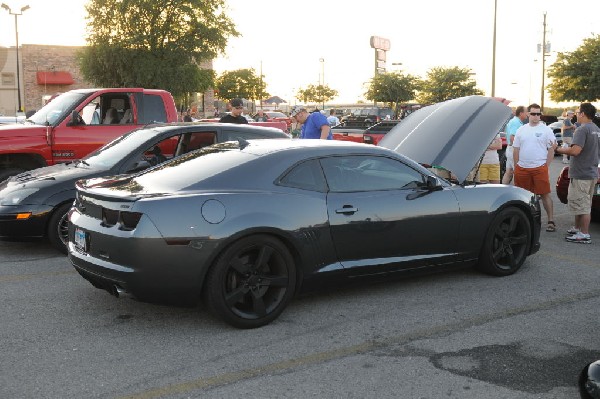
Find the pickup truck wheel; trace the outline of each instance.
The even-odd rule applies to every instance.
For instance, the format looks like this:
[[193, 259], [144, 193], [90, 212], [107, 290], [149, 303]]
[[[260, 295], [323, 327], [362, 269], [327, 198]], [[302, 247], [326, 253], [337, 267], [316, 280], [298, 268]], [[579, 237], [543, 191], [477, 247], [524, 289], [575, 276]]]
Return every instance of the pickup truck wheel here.
[[10, 169], [1, 170], [0, 173], [0, 182], [2, 182], [8, 178], [15, 175], [19, 174], [25, 171], [24, 169], [16, 168], [12, 168]]
[[47, 237], [52, 246], [65, 255], [67, 254], [68, 232], [68, 218], [67, 214], [72, 205], [71, 203], [66, 203], [57, 208], [52, 215], [49, 220], [47, 228]]

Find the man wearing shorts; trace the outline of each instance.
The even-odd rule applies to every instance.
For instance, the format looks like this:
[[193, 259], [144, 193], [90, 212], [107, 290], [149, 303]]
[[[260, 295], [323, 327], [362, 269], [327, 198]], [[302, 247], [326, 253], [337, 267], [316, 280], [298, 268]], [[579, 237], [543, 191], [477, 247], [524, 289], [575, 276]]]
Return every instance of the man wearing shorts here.
[[577, 243], [591, 243], [591, 237], [589, 233], [589, 229], [592, 198], [598, 178], [598, 171], [600, 144], [600, 129], [592, 121], [597, 109], [590, 103], [581, 103], [576, 119], [582, 124], [574, 132], [571, 148], [558, 148], [558, 153], [570, 156], [569, 176], [570, 180], [567, 199], [570, 213], [575, 216], [575, 225], [567, 231], [566, 241]]
[[514, 185], [526, 189], [541, 197], [541, 201], [547, 214], [547, 226], [546, 231], [551, 232], [556, 231], [556, 226], [553, 220], [553, 204], [551, 196], [549, 177], [549, 165], [554, 157], [554, 153], [557, 143], [552, 130], [541, 121], [541, 107], [535, 103], [528, 106], [529, 123], [522, 126], [517, 130], [513, 143], [514, 173]]

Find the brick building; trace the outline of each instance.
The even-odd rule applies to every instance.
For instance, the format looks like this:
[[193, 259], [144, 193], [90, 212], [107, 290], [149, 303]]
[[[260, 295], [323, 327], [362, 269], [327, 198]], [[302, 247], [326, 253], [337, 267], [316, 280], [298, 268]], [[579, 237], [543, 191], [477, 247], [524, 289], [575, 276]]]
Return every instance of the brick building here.
[[[89, 82], [85, 81], [78, 67], [77, 54], [82, 48], [78, 46], [67, 46], [27, 44], [20, 46], [19, 53], [21, 85], [21, 97], [22, 105], [25, 111], [36, 110], [42, 107], [53, 94], [81, 88], [90, 88], [96, 86]], [[0, 80], [0, 114], [13, 115], [18, 108], [16, 73], [16, 50], [12, 48], [0, 48], [0, 68], [2, 80]], [[214, 115], [214, 90], [209, 90], [204, 93], [198, 93], [191, 96], [191, 106], [198, 111], [199, 116]], [[212, 61], [201, 64], [203, 68], [212, 69]]]

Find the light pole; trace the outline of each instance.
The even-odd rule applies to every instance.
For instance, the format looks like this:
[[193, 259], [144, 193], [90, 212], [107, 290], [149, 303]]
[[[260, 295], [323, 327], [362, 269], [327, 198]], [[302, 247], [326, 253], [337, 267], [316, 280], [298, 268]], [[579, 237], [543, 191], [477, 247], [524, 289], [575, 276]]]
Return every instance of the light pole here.
[[30, 8], [29, 4], [24, 6], [20, 9], [20, 12], [13, 12], [11, 8], [6, 4], [2, 2], [1, 7], [7, 10], [10, 15], [14, 15], [15, 19], [15, 26], [16, 48], [15, 46], [16, 52], [16, 58], [17, 80], [17, 86], [18, 108], [18, 112], [21, 113], [23, 112], [21, 101], [20, 82], [20, 77], [19, 54], [18, 29], [18, 21], [17, 17], [23, 14], [23, 12]]
[[492, 68], [492, 74], [491, 81], [492, 79], [491, 88], [491, 97], [495, 97], [495, 81], [496, 47], [496, 30], [497, 8], [497, 0], [495, 0], [494, 3], [494, 13], [493, 36], [493, 45]]
[[321, 93], [323, 97], [322, 98], [322, 110], [324, 110], [324, 104], [325, 100], [324, 93], [325, 82], [324, 67], [324, 62], [325, 62], [324, 58], [320, 58], [319, 60], [321, 64], [321, 68], [322, 84], [322, 93]]

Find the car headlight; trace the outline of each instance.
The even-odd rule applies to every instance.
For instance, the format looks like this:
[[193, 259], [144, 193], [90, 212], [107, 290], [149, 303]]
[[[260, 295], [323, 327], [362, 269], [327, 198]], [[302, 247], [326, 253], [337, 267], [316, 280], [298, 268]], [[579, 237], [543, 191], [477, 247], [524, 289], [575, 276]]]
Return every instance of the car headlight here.
[[39, 190], [39, 188], [23, 188], [25, 189], [16, 190], [9, 193], [4, 197], [0, 199], [0, 205], [6, 206], [11, 205], [17, 205], [21, 203], [25, 199]]

